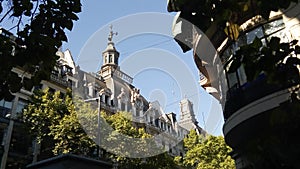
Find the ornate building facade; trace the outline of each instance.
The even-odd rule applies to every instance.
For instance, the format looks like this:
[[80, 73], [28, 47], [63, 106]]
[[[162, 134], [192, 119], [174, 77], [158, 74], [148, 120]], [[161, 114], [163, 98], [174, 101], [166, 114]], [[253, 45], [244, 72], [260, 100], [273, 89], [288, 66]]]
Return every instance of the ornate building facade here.
[[102, 53], [102, 60], [103, 64], [100, 70], [95, 74], [87, 73], [77, 69], [74, 77], [80, 77], [77, 82], [84, 83], [79, 86], [81, 94], [81, 97], [87, 100], [99, 97], [101, 102], [101, 110], [106, 110], [107, 112], [114, 113], [120, 111], [131, 112], [135, 127], [144, 127], [148, 133], [155, 135], [163, 133], [163, 137], [157, 140], [157, 143], [162, 146], [172, 154], [177, 155], [184, 154], [184, 151], [182, 143], [178, 147], [178, 143], [187, 135], [190, 130], [195, 129], [200, 134], [205, 134], [206, 132], [200, 127], [198, 125], [193, 109], [193, 104], [187, 99], [182, 100], [180, 104], [180, 119], [177, 121], [175, 112], [166, 113], [163, 111], [158, 101], [150, 102], [140, 93], [140, 89], [132, 85], [133, 78], [121, 70], [120, 66], [118, 64], [120, 54], [117, 50], [113, 41], [112, 40], [115, 34], [111, 29], [108, 39], [107, 47]]

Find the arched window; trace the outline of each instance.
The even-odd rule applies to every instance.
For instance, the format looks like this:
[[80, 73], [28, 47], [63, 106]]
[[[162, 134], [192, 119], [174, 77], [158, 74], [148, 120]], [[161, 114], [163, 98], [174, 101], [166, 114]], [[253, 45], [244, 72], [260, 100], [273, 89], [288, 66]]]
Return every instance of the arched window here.
[[112, 63], [113, 62], [113, 58], [112, 60], [113, 55], [111, 54], [109, 54], [109, 63]]
[[108, 56], [105, 56], [104, 64], [105, 62], [105, 64], [108, 63]]

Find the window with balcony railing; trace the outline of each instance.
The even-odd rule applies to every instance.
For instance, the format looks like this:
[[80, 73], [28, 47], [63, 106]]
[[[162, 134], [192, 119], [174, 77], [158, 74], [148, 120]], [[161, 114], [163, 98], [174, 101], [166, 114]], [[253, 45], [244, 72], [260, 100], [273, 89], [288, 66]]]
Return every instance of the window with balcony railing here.
[[[249, 68], [250, 66], [243, 62], [242, 63], [242, 58], [246, 58], [249, 56], [246, 54], [237, 54], [237, 52], [240, 52], [241, 47], [252, 44], [255, 40], [259, 39], [263, 47], [258, 50], [261, 50], [264, 46], [268, 46], [270, 42], [272, 37], [277, 37], [280, 39], [280, 43], [291, 43], [292, 39], [289, 39], [287, 35], [288, 34], [283, 21], [281, 17], [268, 22], [264, 22], [259, 24], [252, 28], [242, 33], [238, 39], [234, 42], [230, 42], [223, 51], [220, 56], [221, 60], [223, 63], [226, 74], [228, 90], [227, 93], [227, 101], [225, 106], [224, 117], [226, 118], [230, 116], [230, 114], [236, 111], [240, 108], [255, 100], [267, 95], [271, 93], [279, 90], [284, 85], [274, 85], [269, 83], [267, 79], [266, 75], [263, 71], [256, 74], [254, 79], [249, 81], [249, 72], [253, 72], [256, 70], [250, 70]], [[257, 57], [263, 56], [259, 51]], [[249, 62], [256, 63], [254, 59]], [[241, 64], [236, 64], [237, 59]]]
[[242, 63], [238, 69], [234, 72], [229, 72], [230, 67], [233, 62], [236, 51], [238, 51], [241, 47], [246, 45], [251, 44], [256, 37], [260, 39], [264, 46], [273, 36], [281, 38], [281, 42], [288, 42], [289, 40], [286, 35], [284, 28], [285, 28], [282, 18], [265, 23], [261, 24], [260, 24], [256, 27], [244, 32], [238, 39], [237, 41], [233, 42], [230, 43], [221, 55], [221, 59], [224, 64], [224, 68], [226, 72], [229, 89], [236, 90], [234, 89], [239, 88], [247, 83], [247, 79], [244, 66]]
[[286, 31], [284, 30], [285, 26], [282, 17], [278, 19], [269, 21], [269, 22], [259, 24], [255, 27], [242, 33], [241, 34], [238, 39], [238, 40], [233, 42], [229, 42], [226, 48], [223, 52], [220, 58], [222, 62], [226, 64], [227, 62], [231, 60], [237, 50], [239, 50], [241, 46], [244, 46], [248, 44], [251, 44], [256, 37], [260, 38], [263, 44], [266, 44], [266, 40], [270, 40], [270, 38], [276, 36], [276, 37], [280, 37], [282, 42], [288, 42], [289, 40], [285, 33]]

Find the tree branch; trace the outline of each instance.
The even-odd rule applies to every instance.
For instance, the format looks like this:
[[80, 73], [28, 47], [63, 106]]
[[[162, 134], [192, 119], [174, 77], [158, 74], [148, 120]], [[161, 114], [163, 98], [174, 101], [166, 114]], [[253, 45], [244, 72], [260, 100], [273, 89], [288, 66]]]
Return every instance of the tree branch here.
[[36, 3], [36, 5], [34, 11], [32, 12], [31, 19], [31, 23], [33, 20], [34, 16], [36, 13], [37, 9], [39, 5], [39, 0], [37, 0]]
[[22, 14], [19, 18], [18, 23], [14, 26], [9, 29], [9, 31], [17, 27], [17, 31], [18, 33], [20, 29], [19, 28], [20, 23], [21, 25], [22, 16]]
[[6, 17], [14, 8], [13, 5], [5, 14], [1, 19], [0, 22], [1, 23]]
[[22, 16], [23, 16], [22, 14], [19, 18], [17, 25], [17, 32], [21, 31], [20, 30], [20, 25], [22, 20]]

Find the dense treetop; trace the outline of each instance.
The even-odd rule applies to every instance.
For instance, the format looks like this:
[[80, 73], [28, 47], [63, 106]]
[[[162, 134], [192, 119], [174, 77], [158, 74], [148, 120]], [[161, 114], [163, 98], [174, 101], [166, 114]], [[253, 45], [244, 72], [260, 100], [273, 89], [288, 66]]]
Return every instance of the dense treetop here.
[[[81, 5], [80, 0], [0, 0], [0, 23], [9, 21], [12, 23], [12, 27], [3, 28], [17, 33], [13, 34], [2, 29], [0, 37], [0, 99], [10, 100], [14, 99], [11, 93], [18, 92], [23, 87], [30, 90], [34, 85], [38, 85], [42, 79], [48, 80], [57, 59], [56, 53], [63, 41], [68, 41], [64, 31], [73, 29], [73, 22], [79, 19], [77, 15], [81, 10]], [[11, 71], [15, 66], [25, 71], [19, 77], [16, 73]], [[30, 76], [25, 76], [26, 72], [30, 74]]]

